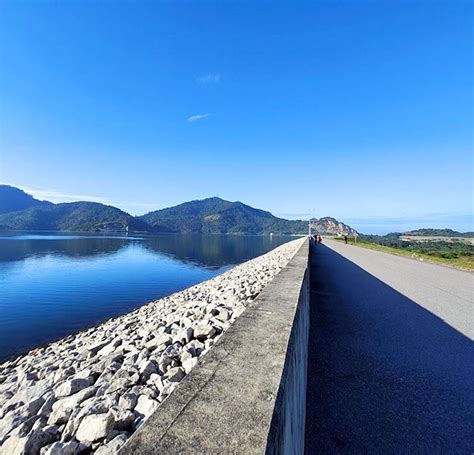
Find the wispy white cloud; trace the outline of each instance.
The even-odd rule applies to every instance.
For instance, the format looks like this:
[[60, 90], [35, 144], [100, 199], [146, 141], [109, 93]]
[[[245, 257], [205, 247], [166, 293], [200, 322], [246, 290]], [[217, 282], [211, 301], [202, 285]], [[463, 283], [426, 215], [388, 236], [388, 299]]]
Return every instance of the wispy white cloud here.
[[65, 202], [82, 201], [99, 202], [105, 204], [109, 204], [111, 203], [110, 199], [100, 196], [94, 195], [72, 194], [67, 193], [63, 193], [59, 191], [49, 190], [40, 190], [28, 188], [23, 188], [27, 193], [32, 194], [35, 198], [45, 200], [52, 202]]
[[78, 201], [96, 202], [117, 207], [132, 214], [143, 213], [159, 208], [159, 203], [148, 203], [136, 201], [125, 200], [119, 200], [119, 201], [105, 197], [96, 195], [74, 194], [66, 193], [52, 189], [36, 187], [25, 186], [21, 184], [9, 182], [0, 182], [0, 184], [9, 185], [23, 190], [37, 199], [57, 203], [77, 202]]
[[198, 121], [208, 118], [212, 114], [208, 113], [204, 113], [206, 114], [199, 114], [191, 116], [188, 118], [188, 122], [192, 123]]
[[208, 74], [201, 76], [197, 78], [197, 82], [203, 84], [219, 84], [221, 81], [221, 75], [218, 73], [208, 73]]
[[93, 195], [76, 194], [64, 193], [60, 191], [49, 189], [34, 187], [30, 187], [22, 185], [18, 185], [13, 183], [8, 183], [8, 185], [14, 186], [20, 188], [27, 193], [40, 200], [45, 200], [56, 203], [63, 202], [83, 201], [98, 202], [105, 204], [111, 204], [111, 199], [101, 196]]

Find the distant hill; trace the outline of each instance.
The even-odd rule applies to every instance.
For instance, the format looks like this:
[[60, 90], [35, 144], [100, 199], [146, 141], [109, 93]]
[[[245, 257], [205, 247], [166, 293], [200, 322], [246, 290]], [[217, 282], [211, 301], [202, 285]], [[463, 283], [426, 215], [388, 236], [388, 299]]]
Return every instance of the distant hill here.
[[41, 201], [36, 199], [22, 190], [8, 185], [0, 185], [0, 214], [18, 211], [33, 207], [43, 207], [52, 205], [52, 203], [45, 201]]
[[[232, 202], [215, 197], [206, 199], [188, 202], [169, 208], [153, 211], [139, 218], [156, 229], [171, 232], [214, 233], [247, 234], [306, 234], [308, 230], [308, 222], [301, 220], [288, 220], [274, 216], [269, 212], [254, 208], [239, 202]], [[323, 218], [314, 221], [315, 231], [324, 234], [334, 235], [345, 232], [352, 233], [356, 232], [348, 226], [332, 218]]]
[[151, 228], [142, 221], [114, 207], [92, 202], [73, 202], [32, 207], [25, 210], [0, 214], [0, 227], [4, 229], [23, 230], [71, 231], [94, 232], [125, 232], [128, 227], [128, 231], [151, 231]]
[[418, 236], [425, 236], [446, 237], [474, 237], [474, 232], [466, 232], [462, 233], [448, 228], [442, 229], [434, 229], [426, 228], [424, 229], [420, 229], [408, 231], [403, 233], [403, 235]]
[[258, 234], [274, 232], [280, 234], [293, 234], [307, 232], [307, 222], [283, 220], [274, 216], [268, 212], [250, 207], [240, 202], [229, 202], [216, 197], [206, 199], [187, 202], [170, 208], [154, 211], [140, 217], [143, 221], [157, 229], [170, 232], [213, 233]]
[[[1, 205], [4, 209], [0, 214], [0, 229], [9, 230], [27, 230], [97, 232], [137, 232], [155, 233], [159, 232], [178, 233], [195, 233], [250, 234], [307, 234], [309, 222], [301, 220], [288, 220], [274, 216], [269, 212], [251, 207], [240, 202], [230, 202], [216, 197], [183, 203], [177, 206], [151, 212], [140, 217], [135, 217], [114, 207], [92, 202], [78, 202], [55, 204], [45, 201], [39, 201], [16, 188], [1, 185], [0, 190]], [[327, 235], [348, 234], [353, 235], [356, 231], [332, 218], [313, 219], [313, 232]]]

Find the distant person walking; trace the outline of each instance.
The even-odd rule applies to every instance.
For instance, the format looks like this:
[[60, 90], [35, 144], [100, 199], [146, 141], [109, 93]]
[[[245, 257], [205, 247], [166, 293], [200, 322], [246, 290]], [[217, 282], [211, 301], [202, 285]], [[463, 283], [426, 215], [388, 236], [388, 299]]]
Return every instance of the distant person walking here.
[[346, 235], [344, 235], [344, 240], [346, 245], [348, 242], [348, 236]]
[[318, 243], [322, 243], [322, 239], [321, 235], [318, 235], [317, 238]]

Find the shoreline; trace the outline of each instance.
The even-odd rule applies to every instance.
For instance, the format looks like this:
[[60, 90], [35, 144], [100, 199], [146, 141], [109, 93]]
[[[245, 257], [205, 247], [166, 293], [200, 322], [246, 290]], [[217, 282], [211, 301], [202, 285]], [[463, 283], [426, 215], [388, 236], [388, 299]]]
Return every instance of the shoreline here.
[[28, 447], [31, 453], [49, 454], [56, 450], [70, 450], [74, 453], [113, 453], [134, 433], [198, 362], [255, 298], [289, 261], [300, 248], [304, 239], [297, 239], [286, 243], [263, 255], [233, 267], [222, 274], [188, 288], [142, 306], [124, 315], [108, 319], [93, 327], [65, 337], [0, 364], [0, 453], [16, 454]]
[[132, 238], [136, 235], [138, 240], [141, 237], [153, 237], [163, 235], [178, 235], [201, 236], [209, 235], [212, 236], [216, 235], [223, 236], [248, 236], [269, 237], [273, 236], [278, 237], [306, 237], [307, 233], [296, 234], [274, 233], [256, 233], [208, 232], [170, 232], [166, 231], [162, 232], [134, 231], [127, 233], [124, 231], [84, 231], [44, 230], [29, 230], [1, 229], [0, 227], [0, 233], [37, 233], [41, 235], [46, 234], [58, 235], [63, 234], [67, 235], [76, 234], [84, 236], [90, 236], [104, 237], [108, 236], [121, 238]]

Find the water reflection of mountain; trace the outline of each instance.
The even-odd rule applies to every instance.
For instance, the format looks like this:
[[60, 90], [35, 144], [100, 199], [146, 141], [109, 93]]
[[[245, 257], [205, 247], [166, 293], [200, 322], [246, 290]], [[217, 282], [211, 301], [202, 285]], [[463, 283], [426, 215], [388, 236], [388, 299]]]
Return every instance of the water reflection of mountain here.
[[113, 254], [128, 244], [129, 240], [121, 238], [109, 238], [75, 237], [77, 238], [53, 239], [55, 240], [48, 239], [32, 238], [9, 240], [11, 239], [0, 239], [0, 262], [20, 261], [32, 257], [42, 257], [48, 255], [65, 256], [75, 258], [88, 258], [96, 255]]
[[226, 265], [240, 263], [262, 254], [291, 239], [291, 237], [277, 236], [202, 235], [184, 234], [165, 234], [138, 239], [119, 237], [57, 237], [51, 238], [34, 236], [30, 238], [0, 239], [0, 262], [10, 262], [21, 261], [30, 257], [39, 258], [50, 255], [81, 259], [87, 259], [99, 255], [111, 255], [136, 242], [149, 253], [163, 255], [182, 262], [212, 269], [216, 269]]
[[142, 245], [149, 250], [188, 263], [213, 269], [232, 264], [240, 263], [265, 253], [274, 248], [292, 239], [290, 236], [267, 236], [213, 235], [167, 234], [161, 236], [149, 237]]

